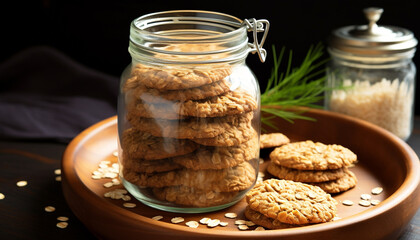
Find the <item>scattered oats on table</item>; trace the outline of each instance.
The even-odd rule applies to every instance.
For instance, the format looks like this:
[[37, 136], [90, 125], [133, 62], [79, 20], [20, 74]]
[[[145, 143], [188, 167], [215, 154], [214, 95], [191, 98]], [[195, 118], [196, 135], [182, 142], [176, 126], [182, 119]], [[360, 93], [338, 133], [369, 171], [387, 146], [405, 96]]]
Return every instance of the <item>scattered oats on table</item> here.
[[19, 187], [23, 187], [27, 185], [28, 184], [27, 181], [22, 180], [20, 181], [19, 181], [15, 184]]

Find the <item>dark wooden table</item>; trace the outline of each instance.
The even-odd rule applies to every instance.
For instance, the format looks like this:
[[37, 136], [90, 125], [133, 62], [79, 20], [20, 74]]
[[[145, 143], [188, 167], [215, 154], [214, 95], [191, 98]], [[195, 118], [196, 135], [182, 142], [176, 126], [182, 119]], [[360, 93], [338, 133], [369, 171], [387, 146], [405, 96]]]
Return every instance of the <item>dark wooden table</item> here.
[[[0, 141], [0, 193], [4, 194], [5, 198], [0, 201], [0, 239], [91, 239], [95, 239], [94, 235], [78, 220], [67, 205], [62, 193], [61, 182], [56, 180], [57, 174], [53, 171], [60, 168], [62, 154], [66, 148], [67, 144], [44, 141]], [[420, 209], [416, 214], [399, 240], [420, 240]], [[420, 117], [415, 118], [415, 128], [411, 137], [407, 142], [420, 156]], [[64, 216], [69, 218], [68, 223], [68, 227], [63, 229], [56, 227], [58, 222], [57, 217]], [[22, 180], [29, 182], [26, 187], [18, 187], [16, 183]], [[43, 209], [47, 206], [51, 206], [55, 207], [55, 212], [47, 212]]]

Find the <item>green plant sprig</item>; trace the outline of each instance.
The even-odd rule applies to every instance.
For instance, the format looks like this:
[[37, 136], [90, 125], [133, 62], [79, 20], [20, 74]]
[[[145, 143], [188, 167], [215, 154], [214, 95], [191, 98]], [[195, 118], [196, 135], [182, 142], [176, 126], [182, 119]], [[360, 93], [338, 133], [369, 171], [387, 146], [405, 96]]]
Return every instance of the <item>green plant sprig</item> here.
[[273, 44], [273, 52], [274, 66], [270, 77], [268, 80], [265, 90], [261, 95], [261, 111], [273, 115], [271, 116], [262, 116], [261, 122], [269, 126], [274, 127], [271, 121], [275, 116], [280, 117], [292, 123], [294, 119], [315, 120], [302, 114], [306, 111], [301, 108], [295, 107], [318, 108], [323, 107], [318, 104], [323, 98], [323, 94], [326, 89], [325, 80], [325, 64], [329, 59], [321, 59], [323, 52], [323, 44], [319, 44], [310, 47], [305, 57], [299, 67], [295, 68], [292, 67], [292, 58], [293, 52], [289, 50], [288, 60], [285, 71], [281, 73], [282, 60], [285, 53], [285, 47], [282, 48], [278, 55]]

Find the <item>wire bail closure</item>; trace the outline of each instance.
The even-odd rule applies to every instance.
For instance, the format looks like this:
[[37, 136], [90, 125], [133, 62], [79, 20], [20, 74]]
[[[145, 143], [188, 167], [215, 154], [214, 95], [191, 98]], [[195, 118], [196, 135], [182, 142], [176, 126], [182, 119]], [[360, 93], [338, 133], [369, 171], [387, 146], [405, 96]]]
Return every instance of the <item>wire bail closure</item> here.
[[[249, 32], [253, 31], [253, 38], [254, 42], [252, 43], [247, 43], [250, 48], [250, 52], [254, 54], [254, 53], [258, 53], [261, 62], [265, 62], [266, 56], [267, 56], [267, 52], [263, 47], [263, 45], [266, 39], [270, 25], [268, 20], [263, 19], [259, 20], [258, 21], [254, 18], [250, 19], [245, 19], [242, 25], [246, 25], [247, 29]], [[263, 34], [262, 38], [260, 42], [258, 42], [258, 34], [259, 32], [263, 32]]]

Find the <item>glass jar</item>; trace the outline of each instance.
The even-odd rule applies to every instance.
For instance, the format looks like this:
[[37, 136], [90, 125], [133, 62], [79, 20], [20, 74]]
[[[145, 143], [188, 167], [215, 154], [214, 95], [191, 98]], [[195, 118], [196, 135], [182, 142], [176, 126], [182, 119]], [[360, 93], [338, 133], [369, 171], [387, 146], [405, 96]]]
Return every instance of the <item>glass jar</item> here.
[[325, 109], [346, 114], [371, 122], [391, 132], [402, 139], [407, 140], [411, 134], [413, 126], [413, 119], [415, 91], [415, 84], [416, 68], [412, 61], [416, 49], [417, 41], [409, 30], [391, 26], [380, 26], [376, 24], [384, 10], [377, 8], [368, 8], [364, 9], [369, 25], [343, 27], [334, 31], [329, 39], [329, 51], [331, 60], [327, 68], [327, 86], [330, 90], [325, 93]]
[[[235, 17], [217, 12], [180, 10], [154, 13], [137, 18], [131, 23], [129, 50], [133, 62], [124, 70], [121, 78], [118, 112], [119, 151], [120, 177], [125, 187], [133, 196], [146, 205], [159, 209], [172, 212], [194, 213], [218, 210], [232, 205], [239, 201], [256, 182], [259, 166], [260, 103], [260, 90], [256, 77], [244, 61], [249, 53], [257, 53], [262, 62], [267, 54], [262, 46], [267, 34], [269, 25], [267, 20], [241, 20]], [[254, 32], [254, 43], [248, 43], [248, 31]], [[257, 32], [263, 32], [262, 40], [258, 43]]]

